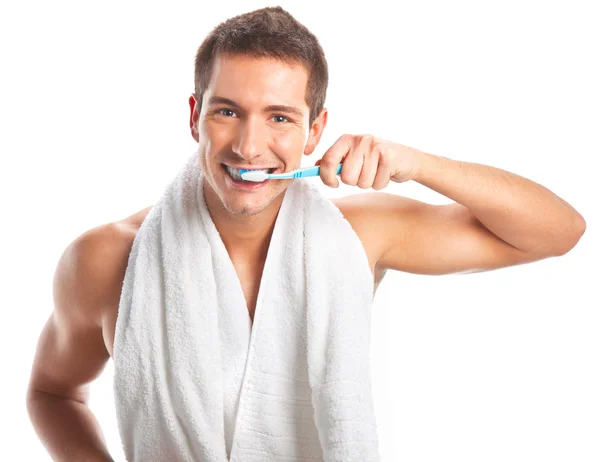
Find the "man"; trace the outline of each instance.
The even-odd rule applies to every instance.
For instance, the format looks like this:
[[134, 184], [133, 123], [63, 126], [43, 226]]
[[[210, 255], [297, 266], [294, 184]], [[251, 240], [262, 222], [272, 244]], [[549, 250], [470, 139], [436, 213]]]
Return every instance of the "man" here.
[[[196, 57], [195, 92], [190, 98], [190, 132], [199, 145], [198, 155], [207, 186], [204, 192], [208, 208], [242, 284], [250, 318], [254, 317], [257, 295], [274, 224], [286, 190], [294, 180], [272, 180], [251, 189], [233, 178], [236, 169], [273, 169], [280, 172], [293, 170], [301, 166], [301, 154], [313, 154], [327, 123], [328, 113], [324, 105], [327, 82], [327, 65], [321, 49], [313, 35], [280, 8], [266, 8], [231, 19], [218, 26], [202, 44]], [[364, 193], [332, 200], [360, 238], [377, 288], [387, 269], [423, 274], [442, 274], [491, 270], [566, 254], [585, 232], [585, 220], [571, 206], [545, 188], [522, 177], [488, 166], [451, 160], [368, 135], [343, 135], [327, 150], [320, 161], [322, 182], [335, 188], [340, 182], [381, 191], [391, 182], [416, 181], [452, 199], [456, 203], [438, 206], [383, 192]], [[55, 460], [111, 461], [100, 427], [87, 406], [90, 383], [99, 375], [112, 354], [119, 299], [133, 241], [151, 206], [124, 219], [89, 230], [69, 245], [58, 263], [54, 281], [55, 308], [40, 337], [29, 386], [27, 407], [36, 431]], [[344, 163], [339, 180], [335, 174], [338, 163]]]

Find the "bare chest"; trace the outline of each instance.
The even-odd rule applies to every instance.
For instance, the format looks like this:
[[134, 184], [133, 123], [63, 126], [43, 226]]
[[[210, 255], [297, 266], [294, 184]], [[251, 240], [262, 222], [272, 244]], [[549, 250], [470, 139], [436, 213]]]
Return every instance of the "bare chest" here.
[[260, 285], [264, 268], [264, 261], [262, 262], [249, 263], [241, 262], [233, 263], [244, 295], [250, 319], [253, 322]]

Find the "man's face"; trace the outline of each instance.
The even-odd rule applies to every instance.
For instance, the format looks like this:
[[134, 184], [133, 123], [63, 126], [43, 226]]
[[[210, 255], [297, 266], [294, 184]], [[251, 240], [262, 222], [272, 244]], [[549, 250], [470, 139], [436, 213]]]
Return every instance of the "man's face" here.
[[[197, 137], [201, 166], [206, 182], [206, 194], [216, 195], [229, 213], [244, 216], [256, 215], [269, 206], [294, 180], [268, 180], [263, 183], [247, 182], [255, 189], [248, 189], [236, 184], [225, 167], [244, 168], [271, 168], [278, 172], [290, 171], [300, 167], [302, 154], [310, 154], [318, 141], [326, 120], [326, 111], [309, 127], [309, 108], [305, 101], [308, 73], [301, 64], [287, 64], [278, 61], [241, 56], [223, 56], [215, 59], [210, 83], [204, 93], [197, 125]], [[192, 107], [192, 120], [195, 111]]]

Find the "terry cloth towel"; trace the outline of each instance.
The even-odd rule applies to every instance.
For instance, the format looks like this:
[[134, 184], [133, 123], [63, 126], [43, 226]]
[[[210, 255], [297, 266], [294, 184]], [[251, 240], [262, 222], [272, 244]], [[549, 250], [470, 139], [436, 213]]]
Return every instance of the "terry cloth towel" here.
[[114, 342], [114, 390], [119, 431], [128, 462], [180, 461], [184, 462], [323, 461], [379, 461], [377, 431], [371, 389], [369, 353], [373, 279], [362, 243], [342, 214], [309, 180], [296, 180], [286, 189], [271, 239], [261, 281], [253, 326], [250, 319], [240, 280], [206, 206], [203, 193], [203, 177], [196, 154], [191, 157], [144, 220], [134, 240], [122, 288]]

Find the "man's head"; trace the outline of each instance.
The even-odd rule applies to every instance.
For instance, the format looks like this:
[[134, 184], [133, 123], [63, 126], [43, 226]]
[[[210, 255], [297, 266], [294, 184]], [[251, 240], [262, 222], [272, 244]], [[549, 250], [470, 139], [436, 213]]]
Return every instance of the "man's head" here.
[[315, 36], [283, 9], [269, 7], [231, 18], [218, 25], [207, 37], [198, 50], [195, 63], [195, 93], [190, 98], [190, 125], [193, 138], [199, 142], [199, 154], [208, 194], [216, 195], [229, 213], [241, 215], [255, 215], [263, 210], [286, 189], [292, 180], [271, 180], [252, 191], [236, 188], [224, 166], [257, 168], [272, 167], [279, 171], [290, 171], [300, 166], [302, 153], [308, 155], [312, 153], [319, 140], [327, 120], [327, 112], [324, 105], [328, 80], [327, 64], [322, 49]]

